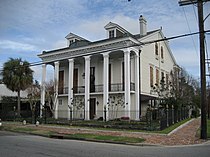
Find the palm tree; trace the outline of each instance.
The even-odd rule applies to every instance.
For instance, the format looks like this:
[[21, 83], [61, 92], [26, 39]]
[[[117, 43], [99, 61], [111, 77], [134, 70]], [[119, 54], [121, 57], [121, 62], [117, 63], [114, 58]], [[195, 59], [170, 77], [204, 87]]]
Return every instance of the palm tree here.
[[21, 58], [17, 58], [15, 59], [11, 58], [6, 62], [4, 63], [2, 75], [3, 77], [3, 82], [7, 87], [9, 89], [13, 91], [17, 92], [18, 96], [18, 100], [17, 111], [18, 116], [20, 116], [20, 91], [24, 90], [28, 87], [33, 83], [33, 71], [29, 68], [30, 64], [26, 61], [22, 61], [22, 59]]

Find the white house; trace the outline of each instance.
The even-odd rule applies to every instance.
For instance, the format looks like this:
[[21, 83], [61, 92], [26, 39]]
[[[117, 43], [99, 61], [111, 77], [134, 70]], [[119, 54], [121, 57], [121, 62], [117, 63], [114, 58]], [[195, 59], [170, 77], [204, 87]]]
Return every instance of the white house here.
[[170, 73], [177, 65], [167, 41], [152, 42], [149, 44], [144, 44], [149, 41], [153, 41], [165, 38], [161, 28], [153, 31], [147, 31], [147, 22], [142, 15], [139, 19], [140, 27], [140, 34], [133, 35], [122, 27], [115, 23], [110, 22], [104, 27], [107, 33], [107, 39], [92, 42], [72, 33], [68, 34], [66, 37], [68, 44], [66, 48], [59, 49], [48, 51], [44, 51], [38, 55], [43, 60], [42, 71], [42, 83], [41, 104], [45, 104], [45, 92], [46, 66], [50, 65], [54, 66], [55, 98], [55, 112], [54, 114], [55, 118], [83, 118], [86, 120], [102, 117], [107, 120], [110, 119], [122, 117], [128, 117], [137, 120], [145, 113], [149, 100], [154, 99], [157, 95], [151, 93], [151, 88], [155, 83], [159, 83], [162, 77], [166, 78], [166, 83], [170, 78]]

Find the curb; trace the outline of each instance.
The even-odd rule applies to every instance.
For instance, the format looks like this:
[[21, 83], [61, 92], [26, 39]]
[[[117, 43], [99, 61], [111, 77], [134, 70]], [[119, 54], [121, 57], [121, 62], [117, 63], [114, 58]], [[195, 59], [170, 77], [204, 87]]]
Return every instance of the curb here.
[[67, 135], [63, 134], [53, 134], [55, 135], [50, 135], [47, 137], [52, 138], [58, 139], [62, 139], [66, 140], [64, 139], [73, 140], [81, 141], [94, 142], [103, 143], [118, 144], [124, 145], [137, 146], [143, 146], [141, 147], [146, 146], [148, 146], [159, 147], [157, 146], [161, 147], [161, 145], [150, 144], [146, 143], [132, 143], [122, 142], [118, 142], [106, 140], [100, 140], [92, 139], [80, 138], [68, 137]]

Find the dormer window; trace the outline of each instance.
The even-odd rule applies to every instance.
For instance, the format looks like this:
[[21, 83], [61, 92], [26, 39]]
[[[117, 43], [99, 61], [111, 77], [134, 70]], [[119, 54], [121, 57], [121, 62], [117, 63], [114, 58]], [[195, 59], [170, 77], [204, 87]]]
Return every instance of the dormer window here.
[[89, 41], [79, 36], [72, 33], [69, 33], [65, 38], [69, 41], [67, 42], [68, 46], [72, 45], [73, 43], [77, 43], [79, 41], [84, 41], [89, 42]]
[[117, 37], [115, 38], [122, 37], [125, 35], [130, 34], [129, 32], [117, 24], [115, 23], [110, 22], [104, 27], [107, 31], [107, 38], [111, 39], [109, 38], [113, 38]]
[[69, 45], [71, 45], [74, 41], [75, 40], [69, 40]]
[[109, 38], [114, 38], [114, 30], [110, 30], [109, 33]]

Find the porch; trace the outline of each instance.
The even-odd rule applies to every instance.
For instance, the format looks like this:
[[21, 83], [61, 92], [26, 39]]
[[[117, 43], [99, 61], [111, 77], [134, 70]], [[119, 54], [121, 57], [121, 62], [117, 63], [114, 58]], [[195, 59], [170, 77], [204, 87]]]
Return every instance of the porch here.
[[[109, 92], [124, 92], [125, 90], [124, 83], [112, 83], [114, 84], [109, 84]], [[104, 87], [101, 83], [101, 85], [94, 85], [90, 86], [90, 93], [99, 93], [103, 92]], [[73, 88], [73, 93], [76, 94], [81, 93], [85, 93], [85, 86], [76, 86], [74, 87]], [[58, 92], [59, 95], [68, 94], [68, 87], [59, 87]], [[135, 83], [130, 83], [130, 88], [131, 92], [133, 91], [134, 93], [135, 89]]]

